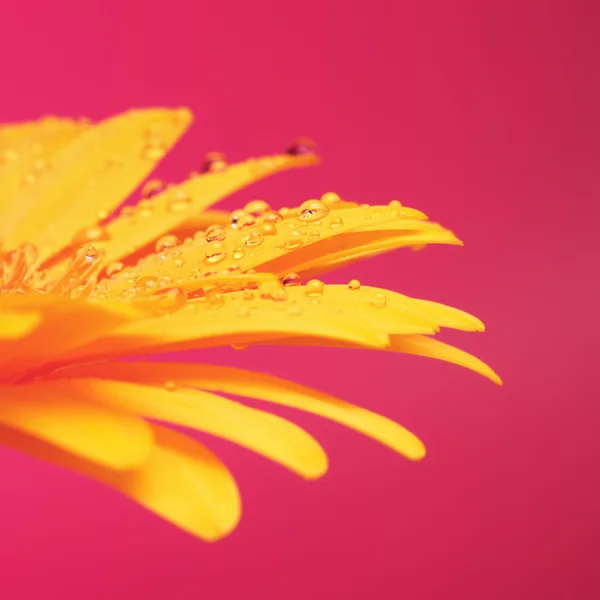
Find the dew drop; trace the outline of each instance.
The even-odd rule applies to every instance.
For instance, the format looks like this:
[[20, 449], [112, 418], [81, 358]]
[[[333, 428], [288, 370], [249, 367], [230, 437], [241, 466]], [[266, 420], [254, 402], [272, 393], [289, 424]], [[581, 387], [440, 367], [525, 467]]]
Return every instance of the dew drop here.
[[246, 216], [246, 214], [243, 210], [239, 209], [234, 211], [233, 211], [230, 216], [230, 226], [233, 228], [238, 228], [238, 222], [242, 217]]
[[187, 294], [180, 288], [168, 288], [156, 292], [153, 297], [158, 299], [157, 311], [164, 314], [177, 310], [186, 304], [187, 300]]
[[88, 246], [85, 250], [85, 258], [86, 262], [91, 263], [95, 262], [96, 261], [100, 258], [100, 254], [96, 249], [96, 248], [92, 246]]
[[243, 210], [248, 214], [254, 217], [260, 217], [271, 210], [269, 204], [262, 200], [255, 200], [250, 202], [245, 206]]
[[137, 205], [137, 215], [143, 218], [148, 218], [153, 216], [154, 212], [154, 205], [151, 200], [146, 199], [142, 199]]
[[286, 154], [294, 156], [301, 155], [315, 154], [316, 150], [316, 146], [315, 142], [311, 139], [306, 137], [299, 137], [292, 141], [286, 150]]
[[290, 273], [286, 275], [285, 275], [283, 279], [283, 285], [287, 287], [300, 285], [301, 281], [301, 279], [299, 275], [295, 273]]
[[303, 235], [301, 231], [297, 230], [292, 230], [289, 234], [284, 240], [284, 249], [294, 249], [299, 247], [303, 245]]
[[299, 207], [298, 216], [299, 221], [314, 222], [326, 216], [329, 212], [328, 206], [319, 200], [312, 199], [305, 202]]
[[148, 199], [162, 192], [166, 189], [166, 184], [163, 180], [159, 179], [152, 179], [147, 182], [143, 185], [141, 192], [141, 199]]
[[389, 207], [394, 209], [398, 209], [402, 208], [402, 205], [400, 201], [396, 200], [393, 200], [389, 202]]
[[351, 279], [348, 284], [348, 288], [351, 290], [359, 290], [361, 286], [361, 285], [360, 281], [356, 279]]
[[333, 192], [329, 192], [324, 194], [321, 196], [321, 201], [330, 207], [335, 204], [336, 204], [342, 201], [339, 195]]
[[205, 249], [205, 254], [206, 260], [210, 263], [214, 263], [218, 262], [222, 260], [226, 257], [226, 248], [221, 242], [215, 241], [208, 244]]
[[245, 252], [243, 248], [240, 246], [235, 246], [232, 251], [232, 255], [235, 260], [239, 260], [243, 258], [245, 256]]
[[344, 226], [343, 225], [343, 219], [340, 217], [333, 217], [330, 222], [329, 228], [333, 229], [339, 229]]
[[125, 265], [121, 262], [111, 262], [106, 268], [106, 276], [111, 277], [116, 274], [123, 270], [124, 266]]
[[322, 281], [315, 279], [308, 281], [305, 287], [305, 294], [309, 297], [317, 297], [323, 295], [325, 285]]
[[201, 167], [200, 172], [204, 174], [207, 173], [212, 173], [221, 172], [225, 170], [228, 165], [227, 160], [225, 154], [218, 152], [210, 152], [205, 155], [204, 160]]
[[180, 188], [174, 192], [172, 197], [168, 199], [167, 206], [167, 210], [172, 213], [177, 213], [182, 212], [191, 208], [192, 204], [192, 199], [190, 195], [184, 190]]
[[105, 228], [100, 226], [96, 226], [92, 227], [86, 228], [77, 233], [73, 238], [73, 245], [82, 245], [86, 243], [91, 242], [103, 240], [109, 240], [109, 235]]
[[265, 214], [263, 218], [264, 222], [275, 224], [281, 221], [282, 221], [283, 217], [282, 216], [279, 212], [275, 211], [271, 211], [266, 214]]
[[377, 293], [373, 298], [371, 301], [371, 305], [375, 307], [380, 308], [385, 307], [387, 302], [385, 295], [381, 293]]
[[247, 235], [243, 237], [243, 242], [246, 246], [253, 247], [260, 245], [263, 241], [263, 235], [258, 231], [253, 231]]
[[205, 238], [207, 242], [220, 241], [224, 241], [227, 237], [227, 233], [225, 229], [220, 225], [212, 225], [207, 228], [205, 234]]
[[166, 381], [163, 385], [164, 389], [168, 391], [172, 391], [176, 390], [177, 386], [176, 386], [175, 382], [171, 381]]
[[158, 253], [173, 247], [177, 246], [180, 242], [179, 238], [174, 235], [165, 235], [157, 240], [155, 248], [156, 252]]
[[276, 224], [266, 222], [262, 223], [259, 227], [260, 232], [265, 236], [272, 236], [277, 235], [278, 231], [275, 225]]
[[315, 240], [319, 238], [320, 238], [320, 231], [317, 229], [310, 231], [309, 236], [311, 239]]
[[142, 157], [143, 159], [155, 162], [161, 159], [166, 155], [167, 149], [165, 145], [160, 141], [155, 139], [149, 141], [144, 147], [142, 151]]

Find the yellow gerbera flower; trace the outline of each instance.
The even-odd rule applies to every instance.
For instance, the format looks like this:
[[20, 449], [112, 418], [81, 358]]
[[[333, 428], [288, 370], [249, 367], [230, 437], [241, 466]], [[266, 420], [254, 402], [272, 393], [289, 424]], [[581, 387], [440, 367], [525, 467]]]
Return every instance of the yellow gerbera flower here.
[[191, 428], [230, 440], [277, 462], [306, 478], [319, 478], [327, 469], [327, 455], [311, 436], [285, 419], [219, 396], [224, 393], [298, 408], [329, 418], [374, 438], [412, 460], [422, 459], [426, 449], [414, 435], [390, 420], [321, 393], [268, 375], [223, 366], [119, 361], [124, 357], [192, 348], [265, 344], [361, 347], [429, 356], [462, 365], [500, 383], [496, 374], [481, 361], [432, 337], [442, 327], [482, 332], [481, 321], [456, 309], [351, 282], [347, 286], [325, 285], [314, 277], [339, 266], [400, 247], [461, 243], [449, 230], [428, 221], [424, 214], [394, 201], [387, 206], [355, 205], [330, 192], [295, 209], [273, 210], [260, 200], [230, 214], [210, 209], [216, 202], [247, 184], [282, 170], [319, 163], [309, 141], [299, 140], [284, 154], [228, 165], [222, 155], [208, 155], [202, 171], [179, 185], [167, 186], [156, 180], [145, 183], [139, 203], [112, 214], [160, 160], [191, 123], [189, 110], [148, 109], [128, 112], [100, 123], [52, 118], [0, 128], [0, 443], [103, 481], [183, 529], [206, 540], [216, 540], [234, 529], [240, 517], [240, 498], [233, 476], [222, 462], [203, 445], [154, 421]]

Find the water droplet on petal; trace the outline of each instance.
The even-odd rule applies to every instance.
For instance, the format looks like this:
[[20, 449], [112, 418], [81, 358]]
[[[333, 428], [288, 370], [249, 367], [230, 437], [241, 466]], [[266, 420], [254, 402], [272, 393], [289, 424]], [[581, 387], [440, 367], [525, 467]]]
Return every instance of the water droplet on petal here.
[[180, 189], [175, 190], [172, 196], [167, 203], [167, 210], [173, 213], [182, 212], [191, 208], [192, 204], [192, 199], [190, 195], [183, 189], [179, 188]]
[[227, 237], [227, 233], [225, 229], [220, 225], [212, 225], [207, 228], [205, 234], [205, 238], [207, 242], [220, 241], [224, 241]]
[[325, 217], [329, 212], [328, 206], [319, 200], [313, 200], [315, 199], [304, 202], [299, 208], [298, 215], [298, 219], [302, 221], [313, 222]]
[[275, 225], [272, 223], [264, 222], [266, 223], [262, 223], [259, 227], [260, 232], [265, 236], [272, 236], [277, 235], [278, 231]]
[[263, 235], [258, 231], [253, 231], [247, 235], [243, 239], [243, 243], [247, 246], [252, 247], [260, 245], [263, 241]]
[[91, 242], [103, 240], [108, 240], [109, 236], [107, 231], [104, 227], [98, 226], [86, 228], [77, 233], [73, 238], [73, 245], [82, 245], [88, 242]]
[[124, 264], [120, 262], [113, 262], [115, 263], [110, 263], [106, 268], [106, 274], [109, 278], [116, 274], [123, 270]]
[[381, 293], [377, 293], [373, 298], [371, 301], [371, 305], [375, 307], [380, 308], [385, 307], [387, 302], [386, 297], [385, 295]]
[[88, 246], [85, 250], [85, 258], [86, 262], [93, 262], [97, 261], [100, 257], [100, 253], [96, 250], [96, 248], [92, 246]]
[[227, 160], [225, 154], [218, 152], [211, 152], [206, 154], [200, 170], [201, 173], [212, 173], [221, 172], [226, 169], [228, 165]]
[[360, 281], [356, 279], [352, 279], [348, 284], [348, 288], [351, 290], [359, 290], [361, 286], [361, 285]]
[[243, 248], [240, 246], [235, 246], [232, 251], [232, 255], [235, 260], [239, 260], [243, 258], [245, 256], [245, 252]]
[[263, 215], [271, 210], [269, 204], [262, 200], [255, 200], [248, 203], [243, 209], [246, 213], [251, 215], [255, 217], [259, 217]]
[[344, 226], [343, 225], [343, 219], [340, 217], [333, 217], [330, 222], [329, 228], [333, 229], [339, 229]]
[[341, 202], [341, 199], [339, 195], [333, 192], [329, 192], [324, 194], [321, 196], [321, 201], [327, 205], [327, 206], [331, 206], [340, 202]]
[[177, 386], [176, 386], [175, 382], [171, 381], [166, 381], [163, 386], [165, 390], [169, 391], [173, 391], [176, 390]]
[[143, 159], [155, 162], [160, 160], [166, 155], [167, 149], [165, 145], [159, 140], [153, 139], [148, 142], [144, 147], [142, 151], [142, 157]]
[[209, 263], [214, 263], [218, 262], [222, 260], [226, 257], [227, 252], [225, 246], [221, 242], [215, 241], [207, 244], [205, 250], [205, 254], [206, 258]]
[[157, 240], [155, 248], [157, 253], [162, 252], [165, 250], [179, 245], [180, 241], [175, 235], [165, 235]]
[[266, 222], [274, 224], [279, 222], [282, 221], [283, 217], [282, 216], [279, 212], [275, 211], [271, 211], [266, 214], [265, 214], [263, 218], [264, 222]]
[[396, 200], [393, 200], [389, 202], [389, 207], [394, 209], [398, 209], [402, 208], [402, 205], [400, 201]]
[[316, 150], [316, 146], [315, 142], [311, 139], [306, 137], [299, 137], [292, 141], [286, 150], [286, 153], [290, 155], [300, 155], [315, 154]]
[[324, 291], [325, 286], [323, 282], [319, 280], [313, 279], [308, 282], [305, 287], [305, 294], [310, 297], [317, 297], [322, 295]]
[[300, 285], [301, 281], [301, 279], [299, 275], [295, 273], [290, 273], [286, 275], [285, 275], [283, 279], [283, 285], [286, 286], [295, 286]]
[[[156, 292], [153, 297], [158, 299], [157, 309], [160, 313], [165, 314], [177, 310], [186, 304], [187, 300], [187, 294], [180, 288], [168, 288]], [[159, 283], [161, 284], [164, 279], [163, 277]]]
[[311, 239], [315, 240], [319, 238], [320, 238], [320, 231], [317, 229], [310, 231], [309, 236]]
[[166, 184], [163, 180], [157, 179], [152, 179], [147, 182], [143, 185], [141, 192], [141, 199], [148, 199], [162, 192], [166, 189]]
[[284, 240], [284, 249], [294, 249], [299, 247], [303, 245], [304, 241], [302, 232], [298, 230], [292, 230]]

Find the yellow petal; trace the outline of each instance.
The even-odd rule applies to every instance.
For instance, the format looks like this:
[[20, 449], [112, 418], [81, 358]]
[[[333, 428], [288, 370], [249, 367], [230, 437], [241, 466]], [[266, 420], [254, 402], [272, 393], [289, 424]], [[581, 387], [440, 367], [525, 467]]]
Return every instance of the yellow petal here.
[[140, 419], [124, 413], [87, 402], [84, 397], [73, 399], [57, 390], [52, 385], [30, 384], [13, 386], [0, 386], [0, 424], [29, 434], [79, 456], [114, 469], [131, 469], [143, 463], [149, 453], [152, 442], [152, 435], [146, 423]]
[[[64, 364], [77, 360], [146, 353], [170, 351], [192, 348], [200, 348], [249, 343], [258, 340], [307, 335], [326, 340], [330, 339], [355, 343], [365, 347], [378, 348], [387, 346], [388, 336], [373, 328], [369, 319], [355, 313], [337, 315], [332, 306], [328, 311], [321, 304], [309, 302], [296, 311], [292, 302], [282, 302], [250, 292], [250, 299], [246, 299], [248, 292], [236, 292], [188, 302], [187, 306], [172, 314], [129, 324], [107, 334], [104, 338], [62, 356], [60, 361]], [[406, 324], [406, 331], [431, 331], [429, 326]]]
[[22, 207], [19, 202], [19, 193], [26, 191], [33, 192], [50, 176], [55, 155], [84, 131], [89, 125], [80, 121], [65, 119], [49, 118], [36, 122], [0, 127], [0, 196], [2, 200], [0, 207], [0, 241], [9, 236]]
[[247, 161], [229, 166], [225, 171], [205, 174], [193, 177], [179, 185], [171, 188], [147, 201], [138, 213], [131, 216], [122, 216], [111, 222], [107, 227], [108, 241], [98, 243], [97, 247], [106, 253], [107, 260], [118, 260], [135, 252], [157, 238], [185, 223], [190, 216], [208, 208], [232, 193], [266, 177], [287, 169], [315, 165], [320, 161], [315, 155], [292, 156], [288, 155], [275, 155]]
[[83, 397], [92, 402], [138, 414], [157, 420], [191, 428], [224, 438], [254, 451], [274, 461], [307, 478], [318, 478], [327, 471], [327, 459], [325, 453], [316, 441], [299, 427], [280, 417], [247, 407], [239, 403], [206, 392], [182, 389], [167, 390], [163, 387], [166, 380], [158, 381], [159, 387], [144, 386], [131, 383], [98, 379], [62, 379], [47, 385], [56, 386], [61, 393]]
[[391, 345], [389, 350], [399, 352], [434, 358], [458, 365], [474, 371], [489, 379], [498, 385], [502, 385], [502, 381], [498, 375], [487, 365], [479, 359], [470, 354], [452, 346], [427, 336], [416, 335], [412, 336], [391, 336]]
[[[332, 262], [341, 259], [350, 260], [404, 246], [410, 246], [420, 243], [461, 244], [453, 234], [437, 224], [417, 219], [409, 220], [381, 207], [357, 207], [331, 211], [317, 221], [307, 222], [289, 218], [270, 226], [268, 235], [263, 224], [238, 230], [229, 228], [225, 239], [216, 243], [198, 239], [191, 244], [184, 244], [166, 252], [147, 256], [136, 265], [135, 270], [140, 278], [155, 276], [159, 269], [176, 277], [181, 286], [192, 285], [198, 274], [235, 269], [244, 272], [251, 269], [283, 275], [290, 270], [302, 274], [305, 269], [316, 267], [326, 271]], [[107, 293], [119, 295], [132, 286], [125, 270], [104, 283]], [[182, 265], [175, 268], [173, 259]], [[175, 260], [173, 251], [177, 252]]]
[[37, 439], [7, 428], [0, 428], [0, 443], [24, 453], [87, 476], [115, 489], [185, 531], [207, 541], [215, 541], [230, 533], [236, 526], [241, 515], [241, 500], [235, 481], [226, 466], [211, 452], [201, 444], [173, 431], [156, 425], [150, 425], [155, 441], [143, 465], [130, 471], [114, 471], [75, 457]]
[[[41, 320], [40, 314], [35, 311], [15, 311], [0, 309], [0, 348], [2, 348], [1, 343], [4, 340], [13, 340], [21, 338], [28, 335], [37, 327]], [[11, 350], [13, 346], [11, 343]]]
[[425, 449], [421, 441], [408, 431], [396, 423], [382, 416], [312, 389], [268, 375], [223, 366], [169, 363], [128, 363], [107, 363], [82, 365], [65, 372], [68, 376], [83, 377], [87, 376], [100, 377], [145, 383], [159, 383], [168, 378], [178, 384], [192, 386], [212, 391], [238, 395], [270, 402], [291, 407], [322, 416], [351, 428], [380, 442], [412, 460], [421, 460], [425, 455]]
[[192, 119], [187, 110], [148, 109], [132, 111], [107, 120], [86, 130], [54, 157], [52, 169], [44, 180], [30, 192], [26, 190], [16, 196], [13, 203], [17, 208], [11, 215], [6, 243], [9, 248], [25, 242], [35, 243], [40, 249], [41, 262], [68, 244], [76, 233], [97, 223], [103, 215], [111, 211], [128, 196], [182, 134]]
[[[113, 329], [128, 322], [137, 320], [144, 314], [140, 308], [124, 302], [98, 302], [80, 301], [40, 294], [15, 294], [2, 299], [2, 310], [0, 314], [18, 314], [22, 325], [26, 319], [31, 326], [32, 313], [37, 315], [38, 321], [35, 327], [23, 332], [22, 336], [17, 340], [10, 342], [10, 348], [3, 346], [4, 342], [0, 341], [0, 364], [5, 382], [11, 373], [25, 374], [29, 368], [39, 369], [68, 351], [87, 344], [100, 336], [105, 336]], [[15, 320], [11, 326], [16, 328], [20, 320]]]

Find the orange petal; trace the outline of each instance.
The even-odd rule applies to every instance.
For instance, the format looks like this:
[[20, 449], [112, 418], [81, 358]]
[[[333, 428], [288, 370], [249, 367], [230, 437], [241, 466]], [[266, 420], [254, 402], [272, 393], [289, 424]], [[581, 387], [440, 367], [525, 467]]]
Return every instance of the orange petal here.
[[150, 425], [155, 441], [143, 465], [130, 471], [114, 471], [75, 457], [37, 439], [7, 428], [0, 428], [0, 443], [24, 453], [90, 477], [117, 490], [179, 528], [206, 541], [215, 541], [225, 536], [235, 528], [241, 516], [241, 500], [234, 478], [224, 464], [211, 452], [201, 444], [171, 430], [155, 425]]
[[13, 203], [16, 208], [12, 215], [6, 241], [8, 248], [23, 242], [35, 243], [40, 249], [40, 262], [70, 243], [73, 236], [81, 230], [94, 225], [128, 196], [183, 133], [192, 119], [188, 110], [147, 109], [130, 111], [87, 129], [54, 157], [53, 167], [35, 189], [26, 190], [14, 197]]
[[247, 407], [239, 403], [205, 392], [182, 389], [168, 390], [164, 388], [165, 380], [158, 381], [160, 388], [100, 379], [60, 379], [52, 384], [62, 393], [77, 397], [83, 397], [92, 402], [138, 414], [157, 420], [191, 428], [224, 438], [254, 451], [309, 479], [320, 477], [327, 469], [327, 459], [323, 450], [311, 436], [295, 425], [280, 417]]
[[118, 260], [139, 250], [162, 235], [175, 229], [186, 222], [193, 214], [203, 211], [234, 192], [266, 177], [291, 168], [310, 166], [318, 164], [319, 160], [315, 155], [292, 156], [288, 155], [275, 155], [247, 161], [229, 166], [225, 171], [205, 174], [193, 177], [179, 185], [170, 187], [164, 192], [138, 206], [138, 212], [131, 215], [123, 215], [110, 223], [106, 229], [109, 240], [98, 243], [97, 247], [105, 252], [108, 260]]
[[30, 384], [13, 386], [0, 386], [2, 400], [0, 404], [0, 424], [26, 433], [86, 459], [111, 468], [120, 470], [134, 468], [144, 462], [152, 444], [152, 435], [146, 423], [139, 418], [114, 410], [88, 403], [84, 397], [73, 399], [62, 393], [51, 385]]
[[161, 383], [167, 378], [181, 385], [188, 385], [208, 390], [253, 398], [295, 408], [325, 417], [362, 433], [382, 443], [412, 460], [421, 460], [425, 454], [425, 449], [421, 441], [407, 430], [396, 423], [382, 416], [306, 387], [268, 375], [221, 366], [171, 363], [105, 363], [93, 365], [82, 365], [66, 371], [64, 375], [80, 377], [92, 376], [144, 383]]

